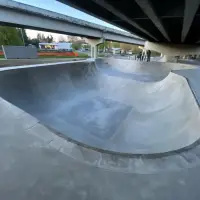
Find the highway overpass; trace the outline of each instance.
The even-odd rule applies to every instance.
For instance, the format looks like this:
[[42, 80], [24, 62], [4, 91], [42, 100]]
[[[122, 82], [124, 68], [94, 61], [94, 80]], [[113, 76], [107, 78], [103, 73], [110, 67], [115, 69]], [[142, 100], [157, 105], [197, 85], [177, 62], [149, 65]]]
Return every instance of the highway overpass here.
[[145, 42], [146, 41], [136, 36], [123, 31], [116, 30], [82, 20], [71, 17], [39, 8], [16, 2], [9, 0], [0, 0], [0, 24], [21, 27], [57, 33], [73, 35], [79, 36], [83, 36], [92, 39], [102, 39], [133, 44], [144, 45]]
[[152, 42], [176, 43], [197, 44], [200, 40], [200, 10], [199, 3], [200, 5], [200, 0], [132, 0], [131, 1], [125, 0], [119, 0], [115, 1], [103, 0], [57, 0], [63, 3], [67, 4], [106, 21], [124, 29], [145, 39]]

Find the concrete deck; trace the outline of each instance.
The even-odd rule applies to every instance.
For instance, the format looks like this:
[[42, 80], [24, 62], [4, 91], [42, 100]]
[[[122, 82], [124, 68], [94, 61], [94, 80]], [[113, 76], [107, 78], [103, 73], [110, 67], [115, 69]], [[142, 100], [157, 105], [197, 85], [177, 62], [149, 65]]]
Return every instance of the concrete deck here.
[[48, 200], [53, 200], [57, 199], [62, 200], [68, 199], [87, 200], [99, 199], [100, 200], [121, 199], [132, 200], [134, 198], [142, 200], [172, 200], [170, 199], [195, 200], [200, 197], [199, 185], [200, 183], [200, 146], [181, 153], [169, 155], [165, 157], [159, 157], [152, 159], [122, 157], [101, 153], [82, 147], [80, 147], [57, 136], [42, 125], [36, 119], [2, 99], [0, 101], [0, 124], [1, 128], [0, 137], [0, 198], [12, 200]]

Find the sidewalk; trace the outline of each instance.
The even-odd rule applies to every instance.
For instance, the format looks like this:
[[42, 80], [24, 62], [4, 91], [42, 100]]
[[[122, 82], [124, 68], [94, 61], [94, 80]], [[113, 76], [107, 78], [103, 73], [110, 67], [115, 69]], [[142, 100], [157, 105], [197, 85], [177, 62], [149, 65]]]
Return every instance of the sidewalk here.
[[63, 62], [70, 61], [85, 60], [84, 58], [45, 58], [47, 59], [41, 58], [43, 59], [10, 59], [8, 60], [4, 59], [0, 59], [0, 68], [2, 67], [17, 66], [30, 65], [37, 64], [52, 63]]

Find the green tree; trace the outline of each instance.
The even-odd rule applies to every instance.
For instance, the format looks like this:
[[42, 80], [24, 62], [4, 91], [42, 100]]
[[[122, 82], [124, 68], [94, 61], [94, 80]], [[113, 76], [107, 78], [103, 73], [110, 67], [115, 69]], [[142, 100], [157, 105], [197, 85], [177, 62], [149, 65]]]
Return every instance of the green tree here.
[[54, 40], [52, 35], [48, 35], [46, 39], [47, 43], [52, 43], [53, 41]]
[[106, 41], [104, 42], [105, 48], [109, 48], [108, 49], [112, 48], [112, 41]]
[[20, 36], [18, 29], [14, 28], [15, 27], [0, 26], [0, 45], [23, 45], [23, 42]]
[[65, 38], [63, 37], [65, 36], [60, 35], [58, 39], [59, 42], [62, 43], [66, 42]]
[[82, 45], [79, 43], [72, 43], [72, 47], [75, 51], [76, 50], [80, 49]]
[[52, 35], [48, 35], [46, 38], [44, 34], [38, 33], [37, 36], [37, 40], [40, 42], [48, 43], [52, 43], [54, 40], [53, 36]]
[[34, 39], [29, 39], [29, 44], [33, 45], [38, 48], [39, 48], [39, 40], [36, 38], [32, 38]]
[[29, 39], [27, 35], [26, 30], [22, 28], [23, 29], [18, 29], [18, 32], [22, 41], [23, 41], [25, 45], [26, 47], [29, 43]]
[[37, 40], [40, 42], [42, 42], [42, 34], [41, 33], [37, 33]]
[[37, 40], [38, 38], [39, 42], [46, 42], [46, 38], [45, 38], [44, 34], [38, 33], [37, 36]]
[[120, 43], [118, 42], [113, 42], [112, 45], [113, 48], [120, 48]]
[[[100, 44], [98, 47], [98, 49], [103, 50], [109, 49], [113, 47], [113, 42], [109, 41], [104, 41], [104, 43]], [[117, 47], [116, 46], [116, 48], [117, 48]]]
[[104, 46], [105, 46], [103, 42], [102, 44], [100, 44], [98, 45], [98, 49], [103, 50], [104, 50]]

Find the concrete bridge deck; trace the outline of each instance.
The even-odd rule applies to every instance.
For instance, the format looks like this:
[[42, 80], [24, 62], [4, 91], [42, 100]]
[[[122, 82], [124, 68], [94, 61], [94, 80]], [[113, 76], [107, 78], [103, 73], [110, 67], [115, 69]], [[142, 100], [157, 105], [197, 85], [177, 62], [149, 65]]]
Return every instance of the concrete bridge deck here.
[[21, 27], [39, 30], [57, 33], [73, 35], [91, 38], [97, 38], [95, 39], [103, 38], [107, 40], [122, 42], [141, 45], [145, 46], [144, 45], [145, 41], [135, 35], [131, 34], [127, 32], [114, 29], [92, 23], [79, 19], [58, 13], [50, 11], [36, 7], [21, 3], [10, 0], [0, 0], [0, 24], [11, 26]]
[[165, 0], [160, 1], [156, 0], [136, 0], [124, 2], [123, 0], [114, 1], [104, 0], [105, 1], [97, 0], [88, 0], [83, 2], [82, 0], [57, 0], [59, 1], [94, 16], [104, 20], [132, 33], [136, 34], [141, 37], [149, 41], [155, 42], [179, 44], [181, 43], [192, 44], [198, 44], [200, 39], [199, 36], [199, 28], [200, 0], [175, 0], [177, 1]]

